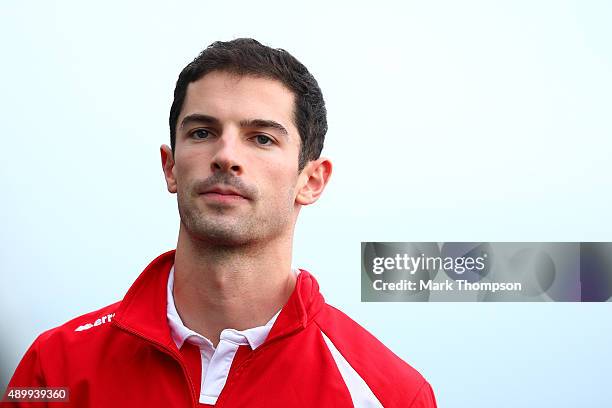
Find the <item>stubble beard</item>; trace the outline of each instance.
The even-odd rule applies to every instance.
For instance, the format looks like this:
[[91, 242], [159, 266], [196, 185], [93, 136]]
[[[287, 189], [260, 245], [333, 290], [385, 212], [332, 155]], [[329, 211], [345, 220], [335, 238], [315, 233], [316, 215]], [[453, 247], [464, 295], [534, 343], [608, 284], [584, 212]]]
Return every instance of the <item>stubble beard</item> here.
[[293, 229], [292, 213], [293, 209], [293, 191], [290, 189], [283, 194], [285, 198], [284, 205], [280, 205], [274, 208], [260, 208], [258, 198], [254, 198], [247, 203], [240, 204], [248, 207], [251, 211], [246, 212], [239, 209], [223, 206], [207, 205], [197, 201], [202, 199], [195, 193], [177, 191], [178, 210], [182, 223], [191, 237], [208, 245], [228, 248], [257, 244], [281, 235], [289, 229]]

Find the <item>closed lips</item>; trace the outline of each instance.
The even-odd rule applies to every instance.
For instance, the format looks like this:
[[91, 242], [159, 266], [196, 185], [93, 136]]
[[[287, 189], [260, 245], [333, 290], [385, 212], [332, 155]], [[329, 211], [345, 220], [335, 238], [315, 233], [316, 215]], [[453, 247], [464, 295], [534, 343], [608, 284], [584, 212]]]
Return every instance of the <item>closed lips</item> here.
[[216, 194], [232, 196], [236, 196], [244, 198], [248, 198], [243, 195], [235, 190], [231, 189], [223, 188], [213, 188], [203, 192], [202, 194]]

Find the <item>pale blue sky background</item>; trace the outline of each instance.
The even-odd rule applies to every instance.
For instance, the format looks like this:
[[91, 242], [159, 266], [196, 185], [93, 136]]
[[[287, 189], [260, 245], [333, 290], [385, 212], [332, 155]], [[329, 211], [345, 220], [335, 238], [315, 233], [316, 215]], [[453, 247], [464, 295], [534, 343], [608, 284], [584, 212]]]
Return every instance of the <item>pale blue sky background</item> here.
[[334, 175], [322, 200], [302, 212], [295, 241], [294, 265], [310, 270], [318, 279], [326, 298], [367, 328], [432, 382], [440, 407], [602, 407], [611, 405], [612, 321], [610, 304], [382, 304], [360, 303], [360, 241], [612, 241], [611, 196], [612, 78], [612, 3], [603, 1], [490, 1], [370, 2], [364, 3], [290, 2], [99, 2], [7, 1], [0, 6], [0, 70], [2, 159], [0, 329], [0, 385], [5, 384], [24, 351], [40, 332], [120, 299], [148, 261], [176, 244], [178, 221], [175, 197], [167, 193], [160, 168], [159, 145], [168, 142], [167, 117], [178, 72], [210, 42], [251, 35], [267, 45], [287, 49], [310, 68], [323, 90], [329, 113], [329, 130], [324, 153], [335, 163]]

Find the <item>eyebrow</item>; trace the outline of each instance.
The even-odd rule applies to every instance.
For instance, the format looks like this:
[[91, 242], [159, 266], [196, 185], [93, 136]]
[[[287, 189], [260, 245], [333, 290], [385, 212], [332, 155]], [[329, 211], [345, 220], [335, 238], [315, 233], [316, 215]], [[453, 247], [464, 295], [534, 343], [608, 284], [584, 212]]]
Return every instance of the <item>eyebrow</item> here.
[[272, 120], [258, 119], [251, 119], [249, 120], [243, 120], [239, 123], [241, 127], [264, 128], [268, 128], [277, 130], [285, 136], [288, 136], [288, 132], [285, 127], [284, 127], [279, 123]]
[[181, 122], [180, 127], [181, 129], [187, 125], [194, 123], [200, 123], [214, 125], [220, 125], [220, 121], [218, 119], [208, 115], [202, 114], [191, 114], [184, 117]]
[[[246, 119], [239, 122], [240, 127], [247, 128], [274, 129], [280, 132], [283, 136], [288, 137], [288, 132], [285, 127], [276, 121], [264, 119]], [[219, 119], [209, 115], [196, 113], [185, 116], [182, 120], [180, 126], [182, 128], [191, 123], [202, 123], [220, 127], [221, 123]]]

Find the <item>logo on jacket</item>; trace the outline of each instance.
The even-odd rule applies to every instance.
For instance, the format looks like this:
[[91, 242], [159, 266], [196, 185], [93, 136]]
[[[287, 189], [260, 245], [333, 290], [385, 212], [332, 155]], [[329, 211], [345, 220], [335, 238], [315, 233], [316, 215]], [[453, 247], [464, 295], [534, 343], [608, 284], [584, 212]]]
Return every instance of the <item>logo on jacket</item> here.
[[114, 317], [115, 313], [111, 313], [113, 314], [109, 314], [97, 319], [92, 325], [92, 323], [88, 323], [84, 325], [82, 325], [76, 328], [75, 331], [82, 331], [87, 330], [95, 326], [98, 326], [102, 324], [110, 322], [113, 317]]

